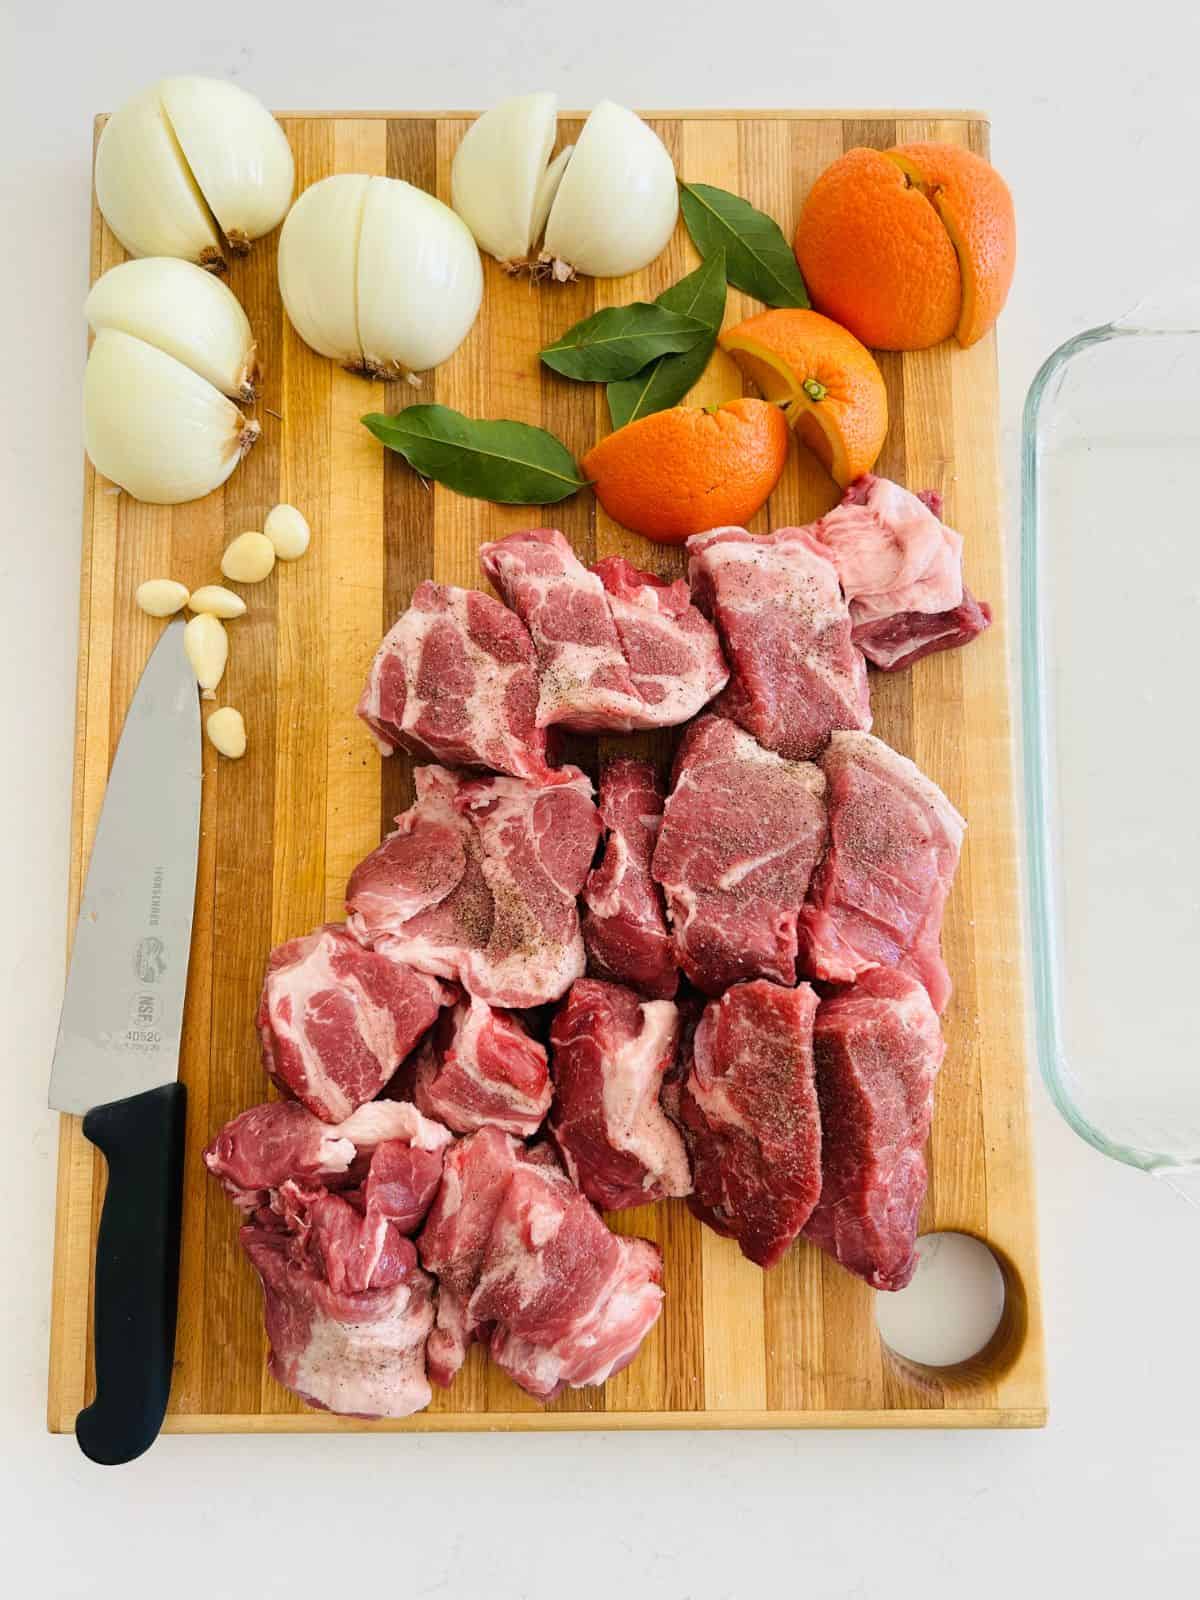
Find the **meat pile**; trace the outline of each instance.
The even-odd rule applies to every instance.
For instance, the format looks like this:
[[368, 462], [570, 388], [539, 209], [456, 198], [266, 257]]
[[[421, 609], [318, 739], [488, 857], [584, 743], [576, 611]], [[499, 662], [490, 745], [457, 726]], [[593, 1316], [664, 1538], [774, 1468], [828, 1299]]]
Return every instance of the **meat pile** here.
[[[933, 782], [872, 734], [867, 661], [888, 672], [976, 636], [991, 615], [961, 584], [962, 538], [942, 522], [940, 499], [867, 475], [817, 524], [760, 535], [723, 527], [690, 539], [688, 580], [666, 581], [613, 557], [587, 568], [556, 529], [518, 533], [482, 547], [480, 564], [503, 598], [425, 581], [378, 648], [358, 708], [381, 751], [417, 755], [414, 803], [348, 881], [345, 919], [285, 942], [269, 955], [257, 1020], [264, 1068], [280, 1097], [247, 1109], [215, 1134], [204, 1160], [242, 1216], [241, 1242], [262, 1283], [272, 1374], [313, 1405], [364, 1416], [407, 1416], [455, 1378], [474, 1342], [527, 1393], [549, 1401], [565, 1387], [602, 1383], [632, 1360], [662, 1311], [662, 1260], [655, 1244], [609, 1228], [601, 1214], [676, 1198], [766, 1269], [802, 1235], [877, 1289], [899, 1290], [912, 1276], [948, 979], [940, 930], [966, 824]], [[556, 763], [555, 728], [612, 734], [685, 725], [667, 788], [650, 761], [619, 754], [602, 768], [598, 799], [581, 769]]]

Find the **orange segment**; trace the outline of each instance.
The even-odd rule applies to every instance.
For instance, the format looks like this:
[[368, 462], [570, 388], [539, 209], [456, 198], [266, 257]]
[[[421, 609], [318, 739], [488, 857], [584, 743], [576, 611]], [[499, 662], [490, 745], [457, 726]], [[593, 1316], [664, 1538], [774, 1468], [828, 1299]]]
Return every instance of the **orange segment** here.
[[963, 298], [955, 335], [963, 347], [973, 344], [993, 325], [1007, 298], [1015, 267], [1015, 216], [1010, 192], [1002, 176], [988, 163], [967, 149], [942, 143], [924, 142], [895, 147], [887, 154], [929, 198], [945, 228], [958, 258]]
[[802, 442], [816, 454], [833, 478], [843, 487], [871, 468], [878, 457], [888, 426], [887, 396], [883, 376], [867, 348], [845, 328], [812, 310], [778, 309], [757, 314], [721, 335], [719, 342], [765, 398], [785, 406], [789, 422]]
[[585, 455], [581, 465], [605, 511], [621, 525], [661, 542], [677, 543], [698, 532], [726, 524], [744, 524], [760, 509], [777, 483], [786, 462], [789, 438], [788, 422], [780, 408], [759, 399], [736, 399], [711, 410], [681, 406], [646, 416], [610, 434]]

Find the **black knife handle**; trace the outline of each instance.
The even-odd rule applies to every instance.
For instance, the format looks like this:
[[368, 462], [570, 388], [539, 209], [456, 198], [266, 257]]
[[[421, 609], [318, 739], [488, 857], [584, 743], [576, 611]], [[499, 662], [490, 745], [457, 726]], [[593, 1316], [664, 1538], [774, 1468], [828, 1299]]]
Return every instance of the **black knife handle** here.
[[83, 1120], [84, 1135], [104, 1153], [108, 1164], [108, 1178], [97, 1242], [94, 1313], [96, 1398], [76, 1419], [76, 1438], [85, 1455], [100, 1464], [121, 1464], [139, 1457], [157, 1438], [167, 1406], [173, 1368], [178, 1289], [186, 1099], [186, 1087], [176, 1082], [91, 1110]]

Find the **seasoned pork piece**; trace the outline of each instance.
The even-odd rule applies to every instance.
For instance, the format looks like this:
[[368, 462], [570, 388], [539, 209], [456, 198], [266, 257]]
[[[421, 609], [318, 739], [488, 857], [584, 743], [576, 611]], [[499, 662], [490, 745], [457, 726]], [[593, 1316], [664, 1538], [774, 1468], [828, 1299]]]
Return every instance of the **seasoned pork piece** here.
[[698, 1217], [719, 1232], [735, 1238], [743, 1253], [763, 1268], [776, 1264], [807, 1222], [821, 1193], [821, 1128], [814, 1077], [813, 1025], [818, 999], [807, 983], [788, 990], [762, 980], [735, 986], [707, 1006], [694, 1035], [692, 1063], [681, 1094], [681, 1108], [693, 1157], [695, 1192], [688, 1203]]
[[530, 1036], [518, 1015], [496, 1009], [473, 996], [444, 1012], [421, 1047], [416, 1062], [414, 1099], [421, 1110], [463, 1135], [489, 1124], [520, 1138], [535, 1134], [550, 1108], [552, 1091], [545, 1048]]
[[576, 903], [594, 853], [600, 827], [587, 778], [575, 768], [563, 768], [536, 782], [504, 777], [471, 779], [438, 767], [422, 767], [415, 772], [417, 803], [397, 820], [397, 830], [353, 871], [347, 890], [348, 927], [359, 941], [423, 972], [457, 980], [471, 994], [494, 1005], [510, 1008], [532, 1007], [560, 997], [585, 968], [585, 956]]
[[662, 1255], [650, 1241], [613, 1235], [591, 1205], [558, 1169], [529, 1162], [518, 1164], [503, 1195], [483, 1257], [479, 1278], [468, 1308], [472, 1322], [492, 1328], [488, 1349], [493, 1360], [527, 1391], [543, 1401], [553, 1399], [563, 1388], [599, 1385], [629, 1364], [662, 1310]]
[[732, 982], [763, 976], [787, 985], [796, 981], [797, 917], [826, 838], [823, 775], [814, 765], [788, 761], [765, 749], [729, 720], [707, 715], [688, 727], [677, 754], [673, 782], [653, 860], [653, 877], [665, 888], [677, 960], [690, 980], [707, 994], [718, 994]]
[[275, 1083], [326, 1122], [337, 1123], [377, 1094], [454, 993], [430, 976], [411, 967], [391, 953], [366, 950], [341, 924], [327, 924], [310, 934], [284, 943], [271, 952], [257, 1018], [264, 1066]]
[[425, 1371], [425, 1345], [433, 1323], [432, 1280], [418, 1267], [415, 1248], [391, 1223], [369, 1213], [364, 1216], [339, 1196], [320, 1193], [310, 1197], [294, 1196], [286, 1227], [246, 1225], [238, 1237], [262, 1283], [271, 1374], [311, 1405], [348, 1415], [404, 1417], [427, 1406], [432, 1395]]
[[526, 627], [512, 611], [483, 592], [424, 581], [414, 591], [411, 604], [386, 635], [374, 659], [357, 709], [385, 756], [400, 748], [451, 766], [480, 767], [521, 777], [539, 778], [546, 770], [546, 734], [536, 723], [538, 692], [535, 649]]
[[822, 1193], [804, 1234], [877, 1290], [901, 1290], [915, 1271], [918, 1217], [928, 1181], [923, 1152], [932, 1116], [935, 1079], [946, 1049], [940, 1025], [923, 986], [913, 977], [891, 968], [872, 968], [849, 988], [820, 1004], [814, 1030], [814, 1050], [822, 1132]]
[[851, 640], [851, 619], [833, 564], [807, 528], [784, 528], [767, 535], [753, 535], [740, 528], [725, 526], [688, 539], [689, 576], [697, 605], [717, 626], [731, 674], [730, 683], [714, 703], [713, 710], [732, 719], [766, 748], [794, 761], [816, 756], [835, 729], [869, 729], [871, 717], [865, 661]]
[[514, 534], [480, 548], [481, 568], [530, 630], [538, 656], [540, 676], [538, 722], [541, 727], [558, 724], [578, 731], [618, 731], [679, 725], [695, 714], [724, 684], [728, 675], [714, 628], [693, 606], [685, 582], [667, 583], [615, 556], [586, 569], [558, 529], [537, 529]]
[[631, 757], [616, 757], [607, 763], [600, 778], [599, 811], [605, 830], [604, 856], [588, 877], [584, 890], [583, 932], [590, 970], [597, 976], [629, 984], [652, 999], [670, 999], [677, 991], [678, 971], [666, 917], [662, 891], [652, 878], [651, 863], [664, 809], [663, 791], [651, 762]]
[[887, 479], [866, 473], [847, 488], [842, 502], [809, 530], [834, 565], [850, 607], [854, 642], [874, 665], [886, 671], [905, 667], [927, 654], [965, 644], [988, 626], [992, 614], [965, 590], [962, 580], [962, 536], [941, 521], [942, 499], [934, 490], [914, 494]]
[[875, 966], [899, 967], [922, 982], [939, 1014], [948, 1002], [952, 985], [940, 949], [943, 912], [959, 856], [966, 824], [941, 790], [908, 760], [869, 734], [836, 734], [820, 763], [828, 781], [830, 844], [817, 870], [799, 924], [801, 971], [831, 982], [850, 983]]
[[572, 1181], [601, 1209], [616, 1210], [690, 1193], [691, 1173], [682, 1137], [658, 1103], [665, 1073], [674, 1065], [679, 1031], [678, 1008], [669, 1000], [647, 1001], [620, 985], [585, 979], [576, 981], [556, 1017], [551, 1032], [555, 1097], [550, 1130]]
[[418, 1244], [422, 1263], [439, 1278], [437, 1325], [429, 1340], [428, 1371], [433, 1381], [448, 1386], [457, 1372], [473, 1339], [486, 1340], [493, 1359], [537, 1398], [550, 1399], [563, 1387], [600, 1383], [631, 1360], [661, 1310], [661, 1257], [651, 1243], [612, 1235], [587, 1200], [571, 1185], [545, 1146], [530, 1151], [496, 1128], [485, 1128], [458, 1142], [447, 1158], [442, 1184]]
[[[424, 1214], [440, 1179], [443, 1155], [453, 1138], [447, 1128], [423, 1115], [411, 1103], [388, 1100], [366, 1103], [340, 1124], [323, 1123], [298, 1102], [278, 1100], [253, 1107], [226, 1123], [203, 1154], [206, 1166], [242, 1211], [253, 1212], [270, 1203], [270, 1193], [290, 1180], [309, 1186], [344, 1189], [359, 1182], [376, 1152], [386, 1146], [389, 1153], [375, 1177], [376, 1185], [403, 1176], [410, 1198], [406, 1209]], [[387, 1210], [394, 1220], [399, 1210], [394, 1192]], [[404, 1158], [398, 1153], [401, 1146], [409, 1153]]]

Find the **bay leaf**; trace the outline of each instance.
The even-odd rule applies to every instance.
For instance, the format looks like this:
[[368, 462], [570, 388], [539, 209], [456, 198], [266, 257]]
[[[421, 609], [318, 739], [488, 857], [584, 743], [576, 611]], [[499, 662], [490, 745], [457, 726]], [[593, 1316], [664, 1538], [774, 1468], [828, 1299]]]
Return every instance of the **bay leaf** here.
[[699, 252], [707, 258], [720, 246], [725, 249], [727, 282], [770, 306], [807, 308], [810, 303], [795, 257], [777, 223], [740, 196], [710, 185], [681, 183], [681, 206], [687, 228]]
[[658, 296], [655, 305], [697, 319], [706, 329], [705, 339], [686, 352], [661, 356], [634, 377], [607, 385], [607, 399], [614, 430], [643, 416], [677, 405], [703, 375], [724, 317], [726, 294], [725, 250], [720, 245], [699, 267]]
[[412, 405], [393, 415], [367, 414], [360, 421], [386, 446], [398, 452], [418, 473], [467, 496], [504, 504], [541, 505], [557, 503], [575, 493], [587, 483], [570, 452], [555, 436], [540, 428], [515, 421], [474, 419], [439, 404]]
[[631, 377], [658, 356], [688, 351], [706, 338], [704, 323], [658, 303], [634, 302], [624, 306], [605, 308], [577, 323], [541, 352], [542, 363], [564, 376], [581, 381], [605, 382]]

